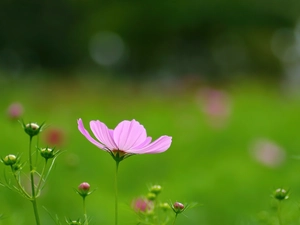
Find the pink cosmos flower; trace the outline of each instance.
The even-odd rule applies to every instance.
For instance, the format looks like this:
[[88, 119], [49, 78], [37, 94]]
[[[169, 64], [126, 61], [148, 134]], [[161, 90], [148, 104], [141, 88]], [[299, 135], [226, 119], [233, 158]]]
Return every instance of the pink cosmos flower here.
[[95, 140], [85, 128], [83, 124], [82, 119], [78, 119], [78, 129], [91, 143], [95, 145], [99, 148], [106, 151], [111, 154], [114, 159], [119, 162], [125, 158], [132, 155], [137, 154], [149, 154], [160, 153], [166, 151], [170, 146], [172, 141], [172, 137], [164, 135], [160, 137], [156, 140], [151, 143], [152, 138], [147, 136], [144, 126], [135, 120], [130, 120], [132, 121], [125, 120], [119, 123], [114, 130], [110, 129], [103, 123], [98, 120], [94, 121], [90, 121], [90, 127], [92, 132], [96, 138]]
[[7, 110], [7, 114], [9, 118], [15, 120], [19, 119], [22, 115], [24, 110], [22, 104], [18, 102], [15, 102], [10, 105], [9, 106]]
[[133, 209], [137, 212], [146, 212], [152, 209], [153, 209], [154, 205], [153, 202], [150, 201], [146, 199], [142, 198], [138, 198], [133, 200], [132, 205]]

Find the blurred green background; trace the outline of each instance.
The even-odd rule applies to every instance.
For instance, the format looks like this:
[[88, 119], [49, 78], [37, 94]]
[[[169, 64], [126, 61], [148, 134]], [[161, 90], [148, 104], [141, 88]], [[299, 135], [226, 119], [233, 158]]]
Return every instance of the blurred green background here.
[[[159, 1], [26, 1], [4, 0], [0, 2], [0, 52], [1, 136], [1, 155], [22, 153], [25, 161], [27, 154], [28, 138], [17, 121], [10, 118], [8, 110], [11, 103], [20, 103], [23, 108], [22, 118], [27, 122], [47, 123], [48, 128], [41, 134], [40, 145], [51, 145], [51, 129], [58, 131], [59, 137], [58, 148], [65, 151], [59, 158], [42, 196], [38, 200], [43, 224], [54, 224], [42, 206], [62, 219], [67, 218], [77, 219], [82, 213], [81, 199], [73, 190], [83, 181], [89, 182], [96, 190], [87, 200], [87, 208], [94, 224], [114, 224], [114, 163], [110, 156], [87, 141], [77, 129], [77, 119], [81, 117], [87, 128], [90, 120], [100, 120], [113, 129], [120, 121], [135, 119], [145, 126], [149, 135], [155, 139], [164, 134], [174, 137], [171, 148], [163, 154], [133, 156], [120, 163], [119, 180], [120, 224], [136, 224], [136, 216], [131, 208], [132, 199], [147, 193], [147, 187], [152, 184], [160, 184], [164, 188], [159, 200], [165, 201], [198, 202], [198, 206], [185, 212], [185, 216], [179, 216], [177, 224], [205, 224], [209, 225], [232, 224], [277, 224], [270, 195], [278, 187], [291, 188], [291, 198], [284, 209], [285, 219], [290, 225], [299, 223], [298, 203], [300, 199], [299, 164], [300, 140], [298, 136], [300, 105], [299, 85], [300, 33], [298, 1], [275, 2], [271, 1]], [[31, 204], [6, 188], [0, 187], [0, 213], [5, 214], [0, 224], [27, 225], [34, 222]]]

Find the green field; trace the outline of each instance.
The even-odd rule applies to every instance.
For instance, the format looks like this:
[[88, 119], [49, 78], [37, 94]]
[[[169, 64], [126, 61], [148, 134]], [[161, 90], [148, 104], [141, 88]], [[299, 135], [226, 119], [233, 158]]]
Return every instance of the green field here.
[[[291, 195], [283, 208], [285, 224], [299, 224], [299, 214], [298, 205], [300, 201], [300, 140], [299, 136], [300, 114], [300, 97], [289, 93], [277, 86], [251, 82], [240, 82], [222, 87], [229, 95], [230, 113], [225, 125], [217, 128], [211, 125], [201, 107], [202, 102], [197, 95], [204, 86], [179, 88], [180, 85], [164, 85], [160, 83], [143, 84], [94, 78], [50, 79], [37, 80], [29, 77], [22, 79], [5, 78], [1, 77], [1, 133], [0, 137], [1, 149], [1, 156], [20, 153], [26, 159], [29, 139], [18, 122], [9, 120], [6, 113], [7, 107], [13, 102], [22, 102], [25, 111], [23, 117], [24, 121], [41, 123], [45, 121], [49, 129], [53, 127], [63, 129], [65, 140], [60, 149], [66, 151], [58, 157], [56, 165], [42, 195], [38, 200], [39, 208], [43, 225], [54, 224], [47, 212], [41, 207], [44, 206], [63, 221], [65, 217], [76, 219], [82, 215], [81, 199], [74, 191], [81, 182], [85, 181], [91, 184], [92, 189], [97, 188], [95, 192], [87, 198], [87, 209], [93, 224], [111, 225], [114, 220], [114, 162], [110, 156], [87, 141], [77, 129], [77, 119], [81, 117], [87, 128], [90, 120], [100, 120], [112, 129], [121, 121], [135, 119], [145, 126], [147, 133], [155, 139], [164, 134], [174, 137], [171, 148], [163, 154], [133, 156], [120, 163], [119, 175], [120, 225], [136, 224], [136, 217], [130, 206], [132, 199], [147, 192], [147, 187], [152, 184], [159, 184], [163, 186], [163, 191], [160, 196], [160, 200], [165, 201], [197, 202], [198, 205], [179, 216], [176, 224], [193, 225], [241, 225], [260, 224], [257, 219], [263, 215], [271, 221], [276, 214], [270, 204], [272, 191], [280, 187], [291, 189]], [[0, 186], [0, 212], [4, 215], [0, 223], [4, 225], [23, 225], [35, 224], [31, 204], [10, 190]], [[274, 168], [263, 165], [253, 158], [249, 150], [254, 142], [262, 138], [269, 140], [279, 145], [287, 153], [283, 163]], [[40, 145], [46, 144], [41, 133]], [[8, 169], [1, 163], [0, 170]], [[269, 224], [278, 224], [275, 217], [274, 222]]]

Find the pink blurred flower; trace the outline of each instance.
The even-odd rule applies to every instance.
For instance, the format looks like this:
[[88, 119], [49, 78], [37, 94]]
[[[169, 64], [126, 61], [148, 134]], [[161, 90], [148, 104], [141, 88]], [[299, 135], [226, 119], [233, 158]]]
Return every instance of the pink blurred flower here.
[[200, 105], [202, 110], [208, 118], [211, 125], [217, 126], [222, 126], [227, 120], [230, 114], [231, 110], [231, 108], [228, 94], [222, 90], [212, 89], [206, 88], [208, 89], [201, 90], [198, 98], [200, 99]]
[[64, 131], [60, 128], [49, 128], [46, 130], [45, 131], [43, 135], [43, 138], [46, 143], [51, 146], [62, 146], [65, 140], [65, 135]]
[[7, 114], [9, 118], [15, 120], [20, 118], [23, 114], [23, 107], [21, 103], [16, 102], [9, 105], [9, 106], [7, 110]]
[[147, 136], [144, 126], [135, 120], [130, 120], [132, 121], [125, 120], [119, 123], [114, 130], [110, 129], [103, 123], [98, 120], [96, 121], [90, 121], [90, 127], [93, 133], [96, 138], [96, 141], [84, 127], [82, 120], [78, 118], [78, 129], [91, 143], [95, 145], [99, 148], [111, 154], [111, 155], [116, 161], [120, 161], [127, 157], [131, 155], [138, 154], [149, 154], [160, 153], [166, 151], [170, 146], [172, 141], [172, 137], [164, 135], [159, 138], [151, 143], [152, 138]]
[[264, 165], [268, 167], [274, 168], [279, 166], [285, 161], [286, 155], [285, 151], [279, 146], [275, 143], [269, 140], [263, 139], [261, 140], [257, 140], [253, 145], [250, 150], [251, 150], [251, 153], [255, 160]]
[[136, 199], [132, 202], [132, 206], [135, 211], [138, 212], [146, 212], [152, 209], [154, 205], [152, 204], [154, 203], [146, 199], [142, 198], [138, 198]]

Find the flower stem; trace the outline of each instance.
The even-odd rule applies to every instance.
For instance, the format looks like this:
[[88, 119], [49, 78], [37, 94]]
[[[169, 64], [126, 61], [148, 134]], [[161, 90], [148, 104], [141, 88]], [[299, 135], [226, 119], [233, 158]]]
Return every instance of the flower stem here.
[[282, 225], [281, 212], [281, 201], [278, 201], [278, 204], [277, 213], [279, 225]]
[[30, 136], [29, 147], [29, 161], [30, 171], [31, 189], [32, 194], [31, 199], [31, 201], [33, 205], [33, 207], [36, 223], [38, 225], [40, 225], [40, 221], [37, 206], [36, 195], [35, 190], [34, 177], [34, 173], [32, 159], [32, 153], [31, 149], [32, 141], [32, 136]]
[[118, 173], [119, 161], [116, 161], [116, 165], [115, 178], [115, 225], [118, 225]]
[[42, 188], [41, 189], [41, 185], [44, 180], [44, 176], [47, 165], [47, 161], [46, 159], [40, 176], [40, 180], [39, 181], [36, 189], [37, 191], [36, 196], [39, 196], [40, 193]]
[[84, 225], [88, 225], [88, 219], [86, 211], [85, 197], [83, 197], [83, 207], [84, 217], [85, 221], [84, 219]]
[[176, 212], [175, 217], [173, 221], [173, 225], [175, 225], [175, 220], [176, 222], [177, 216], [178, 214]]

